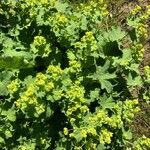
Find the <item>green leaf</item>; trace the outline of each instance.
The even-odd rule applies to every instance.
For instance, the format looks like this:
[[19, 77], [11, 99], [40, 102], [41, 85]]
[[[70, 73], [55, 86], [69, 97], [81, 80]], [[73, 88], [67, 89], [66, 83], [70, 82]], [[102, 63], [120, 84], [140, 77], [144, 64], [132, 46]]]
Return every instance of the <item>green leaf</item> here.
[[131, 65], [127, 67], [129, 70], [134, 71], [138, 74], [140, 74], [139, 69], [139, 64], [132, 63]]
[[123, 136], [125, 140], [131, 140], [132, 138], [132, 131], [130, 129], [126, 131], [123, 127], [122, 132], [123, 130]]
[[16, 119], [16, 111], [12, 109], [9, 109], [7, 112], [7, 116], [8, 120], [12, 121], [13, 123]]
[[0, 95], [7, 95], [8, 93], [7, 87], [8, 83], [9, 82], [2, 81], [4, 82], [0, 82]]
[[91, 102], [95, 101], [95, 99], [99, 99], [99, 95], [100, 89], [96, 88], [94, 91], [90, 91], [90, 98]]
[[37, 16], [36, 17], [36, 21], [39, 26], [42, 26], [43, 25], [45, 21], [44, 22], [44, 17], [45, 13], [44, 8], [43, 8], [39, 6], [39, 10]]
[[11, 136], [12, 138], [12, 134], [8, 129], [7, 131], [6, 129], [5, 134], [6, 139], [10, 138]]
[[72, 53], [73, 49], [71, 52], [71, 50], [67, 52], [67, 55], [70, 60], [74, 60], [76, 58], [73, 52]]
[[0, 143], [4, 143], [5, 142], [3, 138], [1, 136], [0, 138]]
[[53, 91], [53, 99], [56, 100], [56, 101], [61, 99], [61, 91], [56, 89]]
[[81, 28], [82, 30], [86, 30], [87, 29], [88, 21], [85, 17], [82, 17], [80, 23], [81, 21]]
[[46, 94], [44, 91], [40, 91], [36, 94], [37, 96], [37, 97], [41, 98], [45, 97], [45, 93]]
[[115, 41], [119, 41], [118, 42], [124, 38], [125, 36], [125, 32], [123, 31], [122, 30], [120, 27], [116, 27], [114, 25], [111, 29], [106, 32], [104, 32], [103, 37], [105, 39], [108, 41], [113, 41], [111, 42]]
[[51, 110], [50, 106], [47, 105], [46, 114], [47, 119], [48, 118], [52, 115], [53, 111]]
[[92, 80], [98, 80], [100, 82], [101, 86], [102, 89], [106, 89], [109, 94], [111, 92], [113, 87], [110, 81], [108, 80], [114, 79], [116, 77], [115, 73], [109, 73], [108, 70], [109, 66], [109, 62], [107, 60], [105, 64], [103, 67], [99, 66], [96, 68], [96, 72], [93, 76], [89, 76], [94, 79]]
[[136, 27], [140, 20], [140, 18], [135, 18], [137, 19], [133, 18], [135, 19], [131, 18], [127, 18], [127, 24], [132, 27]]
[[53, 102], [54, 101], [54, 97], [53, 99], [52, 95], [48, 94], [50, 95], [47, 95], [46, 99], [49, 101]]
[[55, 8], [56, 8], [58, 12], [65, 13], [66, 13], [66, 9], [68, 8], [68, 4], [66, 3], [60, 3], [58, 0], [55, 4]]
[[80, 133], [79, 131], [75, 133], [74, 138], [75, 138], [77, 142], [81, 142], [83, 138]]
[[127, 79], [127, 85], [130, 86], [142, 86], [142, 80], [140, 76], [135, 77], [134, 78], [130, 72]]
[[103, 109], [108, 109], [106, 108], [111, 109], [114, 107], [115, 103], [116, 102], [114, 102], [112, 97], [107, 98], [106, 96], [102, 96], [104, 97], [100, 97], [100, 101], [99, 102]]
[[100, 83], [101, 83], [101, 87], [102, 89], [106, 89], [109, 94], [111, 92], [113, 87], [110, 81], [108, 81], [104, 79], [99, 79]]
[[113, 63], [114, 66], [116, 67], [120, 66], [119, 65], [128, 67], [130, 63], [132, 60], [131, 49], [125, 49], [121, 52], [123, 52], [122, 58], [118, 57], [113, 57], [114, 62]]
[[24, 60], [24, 57], [20, 57], [19, 55], [19, 57], [15, 56], [14, 57], [6, 56], [0, 56], [0, 69], [17, 69], [28, 68], [33, 67], [33, 64], [26, 63]]
[[129, 61], [128, 62], [132, 60], [131, 49], [124, 49], [123, 51], [123, 55], [121, 59], [121, 60], [125, 61]]
[[105, 150], [106, 147], [102, 144], [100, 144], [97, 146], [97, 150]]
[[8, 83], [9, 85], [9, 81], [11, 78], [13, 73], [9, 71], [4, 71], [0, 73], [0, 95], [7, 95], [8, 93], [7, 88]]
[[28, 86], [34, 82], [34, 80], [33, 76], [29, 75], [30, 76], [27, 76], [24, 80], [23, 84], [27, 86]]
[[18, 57], [18, 58], [22, 57], [27, 59], [31, 59], [32, 57], [31, 53], [23, 51], [24, 50], [20, 51], [17, 51], [12, 49], [10, 50], [11, 49], [6, 49], [4, 53], [4, 56], [7, 57]]

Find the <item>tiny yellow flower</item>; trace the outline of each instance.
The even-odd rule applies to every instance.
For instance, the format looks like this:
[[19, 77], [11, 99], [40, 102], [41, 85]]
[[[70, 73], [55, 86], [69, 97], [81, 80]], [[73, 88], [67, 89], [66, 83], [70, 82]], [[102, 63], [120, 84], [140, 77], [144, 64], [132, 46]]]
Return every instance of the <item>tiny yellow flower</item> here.
[[68, 135], [69, 132], [67, 128], [65, 127], [63, 130], [64, 135]]

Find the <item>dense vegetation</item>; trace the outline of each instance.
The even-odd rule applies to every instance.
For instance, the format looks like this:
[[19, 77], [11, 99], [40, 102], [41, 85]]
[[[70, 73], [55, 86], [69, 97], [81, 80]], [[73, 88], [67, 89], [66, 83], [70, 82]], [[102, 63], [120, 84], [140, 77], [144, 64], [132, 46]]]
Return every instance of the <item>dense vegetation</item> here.
[[[147, 40], [149, 36], [148, 29], [148, 21], [150, 18], [150, 4], [145, 7], [136, 6], [125, 19], [126, 28], [122, 27], [119, 22], [114, 24], [115, 20], [113, 13], [110, 13], [110, 1], [104, 0], [77, 1], [61, 0], [1, 0], [0, 4], [0, 94], [1, 98], [0, 103], [0, 149], [9, 150], [54, 150], [124, 150], [148, 150], [150, 147], [150, 139], [144, 135], [138, 138], [133, 135], [130, 127], [136, 114], [140, 111], [140, 103], [144, 102], [149, 106], [150, 98], [150, 92], [149, 88], [150, 82], [150, 65], [143, 66], [142, 74], [139, 69], [145, 50], [144, 44]], [[134, 91], [139, 91], [135, 94], [134, 95]]]

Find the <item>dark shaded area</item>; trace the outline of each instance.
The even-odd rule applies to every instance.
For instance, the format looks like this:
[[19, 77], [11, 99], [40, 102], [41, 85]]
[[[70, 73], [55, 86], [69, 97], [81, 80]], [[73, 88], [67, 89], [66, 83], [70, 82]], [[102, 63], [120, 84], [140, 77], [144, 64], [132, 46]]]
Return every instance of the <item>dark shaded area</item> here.
[[100, 106], [100, 103], [99, 105], [98, 100], [94, 100], [96, 101], [90, 103], [89, 109], [91, 113], [94, 113], [96, 111], [96, 107]]
[[117, 92], [117, 93], [121, 95], [119, 96], [123, 98], [121, 99], [127, 100], [125, 99], [131, 97], [131, 94], [127, 87], [127, 84], [125, 79], [120, 75], [119, 74], [117, 79], [116, 77], [115, 83], [116, 81], [115, 87], [114, 85], [113, 90]]
[[33, 21], [29, 27], [26, 29], [25, 27], [24, 29], [20, 31], [20, 33], [18, 37], [21, 42], [25, 47], [29, 48], [31, 43], [32, 43], [32, 42], [34, 38], [34, 36], [38, 35], [39, 31], [39, 29], [37, 27], [36, 22]]
[[135, 29], [131, 29], [133, 30], [128, 31], [130, 37], [132, 41], [135, 41], [137, 39]]
[[117, 41], [112, 41], [114, 42], [108, 42], [104, 47], [104, 54], [107, 56], [122, 56], [122, 52], [119, 48], [118, 43]]

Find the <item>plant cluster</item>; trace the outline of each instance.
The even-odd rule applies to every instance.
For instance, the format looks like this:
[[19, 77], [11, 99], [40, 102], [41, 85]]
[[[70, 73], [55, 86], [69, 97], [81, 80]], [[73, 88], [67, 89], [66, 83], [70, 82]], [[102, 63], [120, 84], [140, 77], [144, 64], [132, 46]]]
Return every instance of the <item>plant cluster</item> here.
[[[150, 81], [150, 68], [148, 65], [144, 67], [144, 76], [140, 74], [139, 67], [144, 55], [144, 43], [148, 37], [148, 27], [146, 23], [150, 17], [150, 6], [143, 8], [137, 6], [131, 13], [127, 19], [127, 23], [131, 30], [130, 31], [124, 30], [119, 26], [111, 26], [109, 10], [107, 8], [107, 2], [104, 0], [95, 0], [74, 3], [67, 0], [1, 0], [0, 5], [0, 19], [4, 21], [0, 23], [1, 38], [0, 45], [0, 93], [1, 97], [0, 106], [0, 149], [25, 150], [43, 150], [47, 149], [66, 150], [93, 150], [134, 149], [141, 150], [150, 148], [150, 139], [144, 136], [138, 139], [134, 138], [129, 127], [133, 121], [136, 114], [140, 111], [139, 100], [141, 98], [149, 104], [150, 97], [148, 88], [136, 96], [132, 94], [134, 90], [139, 89], [142, 91], [144, 87], [149, 87]], [[127, 47], [124, 47], [124, 41], [129, 41]]]

